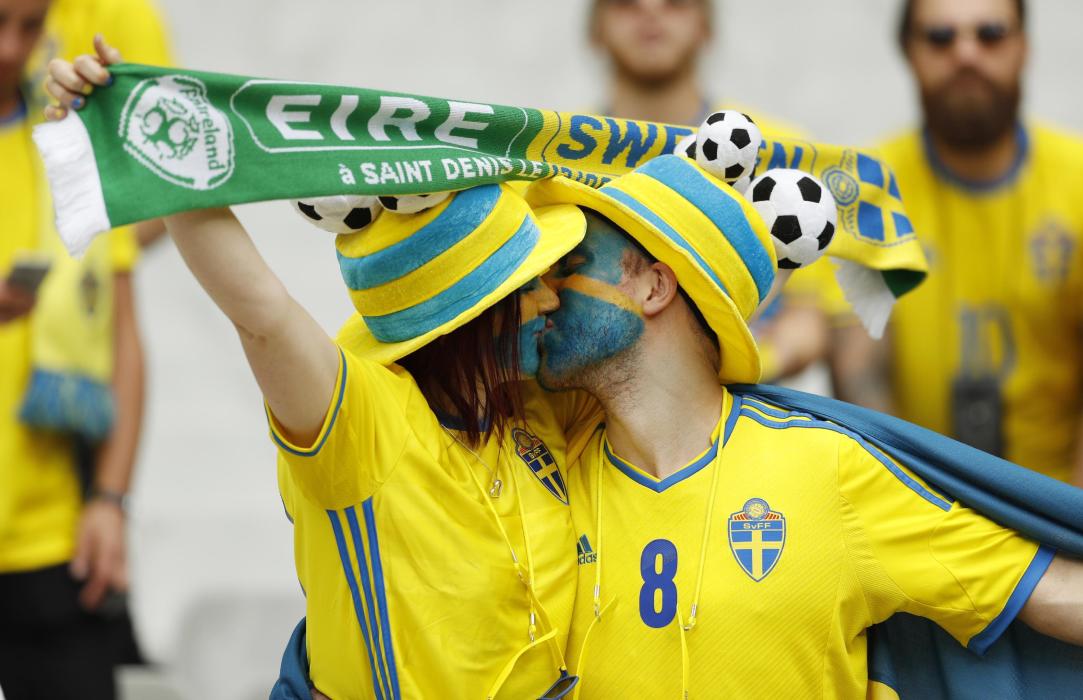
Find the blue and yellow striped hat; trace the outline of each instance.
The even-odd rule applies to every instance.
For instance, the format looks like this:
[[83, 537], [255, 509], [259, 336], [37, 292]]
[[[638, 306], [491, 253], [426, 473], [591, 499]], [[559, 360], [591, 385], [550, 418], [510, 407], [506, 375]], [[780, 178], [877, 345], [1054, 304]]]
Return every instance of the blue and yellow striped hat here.
[[339, 331], [339, 343], [359, 355], [387, 365], [479, 316], [483, 311], [539, 275], [582, 240], [586, 225], [582, 210], [569, 204], [548, 206], [534, 210], [507, 185], [485, 185], [458, 192], [433, 208], [414, 214], [397, 214], [385, 211], [363, 232], [338, 236], [336, 244], [341, 272], [357, 312]]
[[597, 189], [560, 176], [535, 183], [527, 197], [534, 205], [576, 204], [604, 215], [639, 242], [652, 256], [672, 267], [681, 287], [689, 295], [719, 339], [721, 350], [720, 379], [725, 383], [751, 383], [759, 380], [761, 370], [760, 357], [747, 321], [769, 292], [777, 269], [776, 253], [767, 227], [749, 202], [728, 185], [710, 175], [689, 158], [665, 154]]

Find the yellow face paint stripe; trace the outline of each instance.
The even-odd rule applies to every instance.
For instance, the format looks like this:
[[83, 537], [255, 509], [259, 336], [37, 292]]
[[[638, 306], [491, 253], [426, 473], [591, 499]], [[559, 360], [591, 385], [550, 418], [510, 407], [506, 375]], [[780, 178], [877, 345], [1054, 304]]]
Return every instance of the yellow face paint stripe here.
[[568, 289], [589, 296], [635, 314], [640, 318], [644, 317], [642, 307], [616, 287], [612, 285], [584, 275], [573, 274], [563, 280], [560, 286], [561, 290]]

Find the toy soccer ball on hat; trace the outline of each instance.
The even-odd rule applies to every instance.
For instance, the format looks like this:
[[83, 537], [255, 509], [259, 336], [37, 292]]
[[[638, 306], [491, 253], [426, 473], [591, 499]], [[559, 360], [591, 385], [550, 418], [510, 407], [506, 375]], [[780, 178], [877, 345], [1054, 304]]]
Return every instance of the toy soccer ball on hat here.
[[382, 195], [378, 197], [379, 201], [386, 210], [401, 214], [410, 214], [419, 212], [437, 205], [449, 197], [450, 192], [441, 192], [405, 195]]
[[674, 149], [673, 154], [682, 155], [692, 159], [696, 159], [697, 149], [697, 135], [694, 133], [690, 133], [678, 141]]
[[821, 256], [834, 235], [837, 218], [836, 202], [828, 190], [817, 178], [803, 171], [792, 169], [771, 169], [752, 181], [745, 195], [764, 220], [772, 235], [780, 269], [794, 269], [809, 265]]
[[753, 178], [751, 174], [748, 174], [732, 183], [731, 186], [739, 193], [743, 195], [746, 194]]
[[294, 208], [307, 220], [314, 225], [326, 231], [339, 234], [345, 234], [357, 232], [371, 224], [383, 208], [375, 196], [357, 195], [331, 195], [320, 197], [313, 197], [292, 201]]
[[699, 127], [696, 139], [696, 152], [695, 157], [699, 165], [713, 175], [729, 183], [733, 183], [753, 173], [762, 139], [761, 132], [754, 122], [746, 115], [732, 110], [726, 110], [710, 114]]

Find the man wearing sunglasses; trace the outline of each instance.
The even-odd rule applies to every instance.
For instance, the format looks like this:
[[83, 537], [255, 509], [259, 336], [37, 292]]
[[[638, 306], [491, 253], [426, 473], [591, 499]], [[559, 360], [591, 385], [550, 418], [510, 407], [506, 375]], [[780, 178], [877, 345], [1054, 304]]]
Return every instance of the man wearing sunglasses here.
[[[880, 408], [891, 407], [897, 415], [1053, 477], [1083, 486], [1083, 476], [1077, 444], [1083, 400], [1083, 355], [1079, 327], [1083, 314], [1083, 259], [1080, 255], [1083, 209], [1078, 193], [1083, 182], [1083, 140], [1020, 119], [1021, 78], [1028, 50], [1024, 0], [907, 0], [903, 6], [898, 40], [918, 86], [924, 127], [888, 142], [881, 153], [894, 171], [909, 215], [928, 255], [931, 273], [925, 284], [902, 300], [894, 314], [888, 343], [877, 350], [865, 341], [866, 351], [842, 366], [840, 393], [850, 400]], [[855, 336], [846, 344], [850, 353], [863, 339]]]

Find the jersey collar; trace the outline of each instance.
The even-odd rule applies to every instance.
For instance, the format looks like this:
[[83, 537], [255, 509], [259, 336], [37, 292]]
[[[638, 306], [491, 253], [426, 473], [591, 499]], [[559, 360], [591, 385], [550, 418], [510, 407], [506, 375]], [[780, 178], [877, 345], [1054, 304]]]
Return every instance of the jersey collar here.
[[927, 128], [922, 128], [921, 135], [924, 152], [932, 170], [942, 179], [955, 186], [972, 193], [990, 193], [1013, 183], [1022, 169], [1029, 155], [1030, 147], [1029, 135], [1022, 123], [1017, 123], [1015, 131], [1016, 136], [1017, 150], [1015, 159], [1006, 173], [999, 177], [991, 180], [974, 180], [961, 176], [950, 170], [935, 151]]
[[714, 461], [720, 448], [724, 447], [729, 438], [740, 412], [741, 398], [725, 391], [723, 403], [723, 411], [712, 435], [712, 445], [693, 461], [664, 479], [658, 479], [620, 457], [611, 449], [607, 438], [603, 436], [603, 453], [606, 460], [619, 471], [637, 483], [659, 493], [699, 472]]

